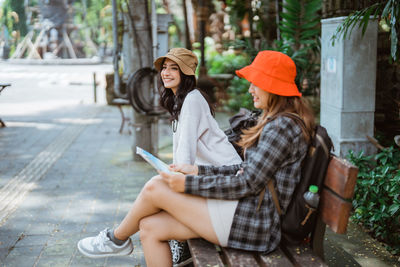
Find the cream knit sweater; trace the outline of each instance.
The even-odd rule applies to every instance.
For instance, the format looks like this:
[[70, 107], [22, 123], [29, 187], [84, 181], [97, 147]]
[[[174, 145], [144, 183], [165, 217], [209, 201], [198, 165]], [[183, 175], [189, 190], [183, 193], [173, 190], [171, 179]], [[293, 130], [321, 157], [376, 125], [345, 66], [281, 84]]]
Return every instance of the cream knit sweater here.
[[228, 140], [224, 132], [219, 128], [218, 124], [212, 115], [206, 100], [198, 90], [193, 90], [187, 94], [181, 109], [178, 121], [177, 129], [173, 136], [173, 163], [183, 163], [201, 165], [210, 165], [217, 166], [237, 164], [242, 161], [234, 148]]

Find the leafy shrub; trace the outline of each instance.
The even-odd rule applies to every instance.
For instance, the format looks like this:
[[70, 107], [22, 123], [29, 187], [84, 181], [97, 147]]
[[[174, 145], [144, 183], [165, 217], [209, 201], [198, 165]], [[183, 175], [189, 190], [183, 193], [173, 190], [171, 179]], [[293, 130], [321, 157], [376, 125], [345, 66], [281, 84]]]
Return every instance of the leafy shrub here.
[[227, 90], [229, 97], [224, 106], [231, 111], [238, 111], [240, 107], [244, 107], [250, 109], [254, 109], [251, 95], [247, 92], [250, 84], [247, 80], [240, 78], [236, 76], [235, 71], [251, 63], [248, 55], [244, 53], [236, 53], [233, 51], [227, 51], [226, 53], [220, 54], [216, 52], [209, 53], [208, 66], [208, 74], [232, 74], [233, 76], [229, 83]]
[[233, 52], [227, 52], [220, 54], [215, 51], [210, 53], [207, 63], [208, 63], [208, 74], [216, 74], [225, 73], [234, 74], [236, 70], [242, 68], [250, 63], [248, 56], [245, 54], [237, 54]]
[[277, 51], [283, 52], [292, 58], [296, 64], [297, 70], [296, 83], [300, 91], [305, 95], [315, 95], [320, 83], [320, 47], [321, 25], [320, 27], [321, 14], [320, 10], [322, 6], [320, 0], [299, 1], [297, 0], [287, 0], [283, 2], [284, 11], [279, 15], [283, 18], [279, 23], [279, 27], [282, 39], [275, 42]]
[[234, 78], [232, 79], [228, 88], [228, 93], [230, 97], [226, 104], [227, 107], [232, 111], [237, 111], [242, 107], [246, 108], [253, 111], [254, 107], [253, 102], [251, 94], [248, 93], [248, 91], [250, 84], [247, 80], [237, 77], [239, 76], [234, 76]]
[[364, 156], [363, 151], [356, 156], [351, 150], [348, 156], [349, 160], [359, 168], [358, 178], [356, 186], [353, 204], [355, 211], [352, 217], [354, 221], [362, 224], [377, 239], [384, 242], [388, 245], [386, 248], [394, 254], [400, 254], [400, 172], [399, 168], [400, 158], [400, 150], [392, 146], [375, 155], [369, 156]]

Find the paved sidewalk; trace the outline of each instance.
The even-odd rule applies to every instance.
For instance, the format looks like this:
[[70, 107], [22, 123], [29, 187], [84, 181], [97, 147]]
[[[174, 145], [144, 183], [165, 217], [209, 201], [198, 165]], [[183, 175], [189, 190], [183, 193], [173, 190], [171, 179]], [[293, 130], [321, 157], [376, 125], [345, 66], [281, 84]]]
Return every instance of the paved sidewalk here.
[[[5, 266], [145, 266], [142, 252], [137, 236], [133, 236], [135, 250], [133, 256], [92, 260], [81, 255], [76, 249], [76, 243], [82, 237], [93, 235], [106, 227], [111, 227], [120, 222], [143, 185], [156, 172], [146, 163], [132, 161], [131, 147], [132, 143], [132, 136], [118, 133], [120, 119], [118, 111], [115, 107], [93, 105], [82, 108], [82, 113], [69, 121], [55, 123], [50, 121], [46, 124], [55, 126], [48, 130], [29, 127], [30, 123], [8, 122], [8, 127], [0, 129], [1, 159], [1, 173], [16, 177], [18, 171], [37, 158], [41, 151], [46, 151], [51, 146], [55, 147], [52, 154], [61, 153], [58, 159], [50, 166], [44, 166], [46, 172], [40, 177], [40, 173], [34, 174], [35, 166], [30, 166], [26, 172], [33, 173], [35, 181], [31, 192], [27, 193], [16, 209], [0, 227], [0, 262]], [[59, 139], [73, 138], [67, 148], [58, 146]], [[51, 161], [52, 153], [46, 153], [47, 160]]]

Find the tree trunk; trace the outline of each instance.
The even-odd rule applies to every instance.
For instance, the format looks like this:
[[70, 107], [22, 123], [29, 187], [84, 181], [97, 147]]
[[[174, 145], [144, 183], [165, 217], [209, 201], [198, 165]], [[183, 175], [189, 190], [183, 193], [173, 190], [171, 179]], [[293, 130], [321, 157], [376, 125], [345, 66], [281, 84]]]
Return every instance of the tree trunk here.
[[188, 22], [188, 13], [186, 2], [186, 0], [182, 0], [183, 4], [184, 21], [185, 27], [185, 45], [187, 49], [191, 50], [192, 49], [191, 44], [190, 38], [190, 34]]

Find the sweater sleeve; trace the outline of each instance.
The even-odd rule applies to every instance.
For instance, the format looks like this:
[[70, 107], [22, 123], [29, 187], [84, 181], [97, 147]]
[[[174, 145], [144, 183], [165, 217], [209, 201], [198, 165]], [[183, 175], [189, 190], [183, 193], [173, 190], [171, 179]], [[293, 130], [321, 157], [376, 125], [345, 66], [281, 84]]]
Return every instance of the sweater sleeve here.
[[203, 176], [186, 176], [185, 187], [185, 193], [202, 196], [207, 198], [228, 199], [239, 199], [246, 196], [259, 193], [266, 185], [270, 178], [274, 178], [275, 173], [281, 166], [290, 151], [290, 145], [293, 139], [286, 129], [287, 125], [284, 121], [277, 119], [265, 126], [259, 139], [257, 146], [250, 148], [252, 151], [251, 156], [243, 164], [243, 172], [236, 175], [227, 175], [223, 173]]
[[183, 103], [179, 117], [179, 127], [178, 125], [180, 131], [179, 138], [177, 141], [177, 147], [174, 162], [179, 163], [194, 164], [196, 158], [197, 150], [197, 143], [199, 138], [206, 129], [201, 116], [205, 116], [204, 103], [199, 99], [198, 95], [194, 94], [188, 94]]
[[224, 173], [225, 174], [236, 174], [239, 169], [242, 168], [242, 164], [237, 164], [233, 165], [226, 165], [218, 167], [217, 166], [205, 165], [199, 165], [198, 168], [198, 174], [201, 175], [211, 175]]

